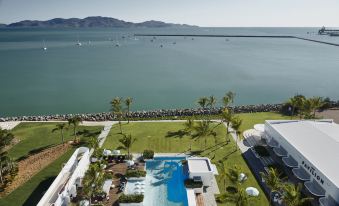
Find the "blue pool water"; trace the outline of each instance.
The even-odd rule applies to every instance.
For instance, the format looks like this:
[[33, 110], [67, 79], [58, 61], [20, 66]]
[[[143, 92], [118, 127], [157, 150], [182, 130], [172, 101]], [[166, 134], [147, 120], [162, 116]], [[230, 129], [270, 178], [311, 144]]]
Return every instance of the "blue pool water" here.
[[146, 178], [146, 189], [144, 201], [144, 205], [151, 206], [187, 206], [188, 204], [186, 190], [184, 184], [184, 180], [187, 178], [183, 171], [181, 160], [185, 158], [173, 157], [157, 157], [152, 160], [146, 162], [146, 169], [147, 173]]

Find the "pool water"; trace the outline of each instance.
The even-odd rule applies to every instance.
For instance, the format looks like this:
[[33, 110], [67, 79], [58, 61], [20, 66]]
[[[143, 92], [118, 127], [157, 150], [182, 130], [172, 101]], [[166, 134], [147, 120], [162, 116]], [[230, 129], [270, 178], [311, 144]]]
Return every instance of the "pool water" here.
[[183, 167], [181, 161], [185, 158], [179, 157], [157, 157], [152, 160], [146, 161], [146, 169], [147, 173], [146, 178], [146, 188], [144, 200], [144, 206], [188, 206], [187, 195], [186, 190], [184, 185], [184, 181], [187, 177], [183, 171]]

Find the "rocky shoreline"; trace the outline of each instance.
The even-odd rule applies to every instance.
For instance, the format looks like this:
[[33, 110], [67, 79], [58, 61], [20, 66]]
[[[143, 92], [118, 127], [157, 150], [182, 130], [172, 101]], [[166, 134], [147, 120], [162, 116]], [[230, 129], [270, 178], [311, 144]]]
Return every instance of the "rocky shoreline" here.
[[[200, 108], [192, 109], [175, 109], [143, 111], [137, 111], [131, 112], [127, 117], [134, 119], [141, 119], [164, 118], [168, 118], [172, 117], [174, 118], [187, 116], [212, 115], [216, 115], [221, 114], [223, 107], [210, 109], [208, 108], [204, 109]], [[48, 115], [34, 116], [8, 117], [0, 118], [0, 122], [13, 121], [49, 121], [58, 120], [63, 121], [68, 119], [74, 116], [80, 116], [83, 121], [109, 121], [116, 120], [116, 117], [112, 113], [108, 112], [103, 113], [83, 114]], [[243, 113], [266, 112], [277, 112], [281, 111], [283, 104], [260, 104], [258, 105], [246, 105], [230, 107], [235, 113]]]

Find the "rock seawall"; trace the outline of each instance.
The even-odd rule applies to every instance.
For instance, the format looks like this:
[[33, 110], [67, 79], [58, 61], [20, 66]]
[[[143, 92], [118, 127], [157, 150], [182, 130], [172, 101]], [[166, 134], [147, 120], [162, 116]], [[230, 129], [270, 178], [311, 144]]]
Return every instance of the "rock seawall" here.
[[[220, 114], [223, 108], [222, 107], [210, 109], [209, 108], [203, 109], [199, 108], [193, 109], [166, 109], [146, 111], [136, 111], [130, 112], [129, 116], [130, 118], [141, 119], [164, 118], [169, 117], [178, 117], [198, 115], [208, 115], [206, 114], [215, 115]], [[74, 116], [79, 116], [85, 121], [109, 121], [116, 120], [115, 116], [109, 112], [103, 112], [105, 113], [82, 114], [49, 115], [33, 116], [8, 117], [0, 118], [0, 122], [13, 121], [43, 121], [62, 120], [66, 120]], [[261, 104], [259, 105], [246, 105], [230, 107], [236, 113], [242, 113], [265, 112], [269, 112], [271, 111], [276, 112], [281, 111], [283, 104]]]

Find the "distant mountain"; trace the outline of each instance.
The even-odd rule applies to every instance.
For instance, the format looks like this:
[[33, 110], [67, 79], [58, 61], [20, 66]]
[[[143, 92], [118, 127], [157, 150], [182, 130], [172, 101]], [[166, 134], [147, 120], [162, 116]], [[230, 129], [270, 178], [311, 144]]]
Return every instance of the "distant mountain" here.
[[182, 24], [177, 24], [167, 23], [159, 21], [147, 21], [139, 23], [128, 22], [121, 20], [113, 18], [96, 16], [97, 17], [88, 17], [83, 19], [75, 18], [64, 19], [62, 18], [55, 18], [50, 20], [44, 21], [30, 20], [26, 20], [6, 25], [6, 27], [15, 28], [24, 28], [22, 27], [29, 28], [96, 28], [94, 27], [101, 28], [139, 28], [143, 27], [148, 28], [173, 27], [190, 27], [190, 25]]
[[6, 24], [1, 24], [0, 22], [0, 28], [5, 27], [6, 27]]

